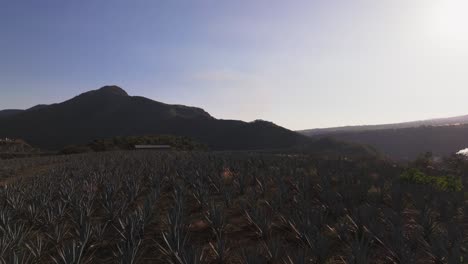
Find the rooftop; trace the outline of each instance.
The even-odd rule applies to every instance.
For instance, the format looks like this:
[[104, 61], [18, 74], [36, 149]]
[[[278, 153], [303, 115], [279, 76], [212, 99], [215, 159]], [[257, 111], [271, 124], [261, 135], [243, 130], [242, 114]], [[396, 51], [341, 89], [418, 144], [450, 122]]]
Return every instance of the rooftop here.
[[169, 145], [135, 145], [135, 149], [169, 149], [172, 147]]

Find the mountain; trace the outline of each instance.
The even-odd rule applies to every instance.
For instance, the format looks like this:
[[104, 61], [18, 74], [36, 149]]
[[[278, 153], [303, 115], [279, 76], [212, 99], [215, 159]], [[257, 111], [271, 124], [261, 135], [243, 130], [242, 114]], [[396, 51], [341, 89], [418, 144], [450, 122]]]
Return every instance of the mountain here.
[[31, 111], [40, 109], [48, 107], [50, 105], [40, 104], [38, 105], [37, 105], [26, 110], [24, 111]]
[[368, 145], [372, 146], [384, 154], [396, 160], [411, 160], [426, 152], [431, 152], [436, 156], [448, 156], [468, 147], [468, 123], [461, 125], [420, 126], [417, 127], [355, 131], [335, 131], [325, 134], [312, 135], [311, 138], [318, 139], [322, 137], [331, 137], [343, 141]]
[[1, 110], [0, 113], [0, 118], [2, 118], [12, 116], [19, 113], [24, 111], [25, 110], [13, 109], [8, 109], [4, 110]]
[[298, 153], [309, 154], [314, 156], [318, 156], [322, 158], [336, 157], [345, 157], [354, 159], [359, 158], [370, 158], [385, 159], [384, 155], [371, 146], [366, 144], [360, 144], [347, 142], [330, 137], [320, 137], [314, 139], [309, 143], [298, 146], [290, 150], [294, 153]]
[[180, 136], [187, 136], [207, 145], [213, 149], [227, 150], [252, 149], [272, 149], [289, 147], [311, 141], [307, 137], [269, 122], [263, 121], [246, 122], [234, 120], [223, 120], [215, 118], [201, 108], [166, 104], [138, 96], [131, 96], [119, 86], [106, 86], [99, 89], [84, 93], [64, 102], [50, 105], [41, 105], [25, 110], [2, 111], [0, 117], [0, 137], [20, 138], [25, 140], [32, 145], [47, 149], [59, 149], [72, 144], [85, 144], [93, 140], [118, 136], [158, 135], [165, 134]]
[[396, 159], [402, 159], [406, 160], [415, 158], [421, 154], [427, 152], [431, 152], [436, 156], [447, 156], [455, 153], [460, 150], [468, 147], [468, 124], [462, 125], [440, 126], [423, 126], [410, 128], [378, 130], [372, 131], [353, 132], [334, 134], [333, 137], [337, 139], [352, 142], [371, 145], [386, 154]]
[[47, 107], [49, 105], [37, 105], [35, 106], [25, 110], [16, 109], [12, 109], [0, 110], [0, 118], [2, 118], [12, 116], [23, 112], [36, 110]]
[[390, 124], [373, 125], [351, 126], [334, 127], [328, 128], [323, 128], [311, 129], [296, 131], [302, 134], [309, 136], [323, 135], [327, 135], [335, 133], [350, 132], [355, 132], [368, 131], [390, 129], [396, 129], [417, 127], [424, 126], [446, 126], [462, 124], [468, 124], [468, 115], [459, 116], [446, 118], [442, 118], [423, 120]]

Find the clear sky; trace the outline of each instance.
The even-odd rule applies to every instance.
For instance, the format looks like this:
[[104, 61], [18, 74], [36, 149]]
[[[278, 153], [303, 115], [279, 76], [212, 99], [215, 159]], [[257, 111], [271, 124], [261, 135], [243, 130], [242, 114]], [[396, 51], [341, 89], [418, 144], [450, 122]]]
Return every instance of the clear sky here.
[[217, 118], [246, 120], [266, 119], [291, 129], [296, 129], [359, 124], [374, 124], [468, 114], [468, 1], [464, 0], [295, 0], [291, 1], [277, 0], [78, 0], [0, 0], [0, 109], [29, 107], [39, 103], [59, 102], [85, 91], [95, 89], [107, 84], [119, 85], [132, 95], [140, 95], [159, 101], [199, 106]]

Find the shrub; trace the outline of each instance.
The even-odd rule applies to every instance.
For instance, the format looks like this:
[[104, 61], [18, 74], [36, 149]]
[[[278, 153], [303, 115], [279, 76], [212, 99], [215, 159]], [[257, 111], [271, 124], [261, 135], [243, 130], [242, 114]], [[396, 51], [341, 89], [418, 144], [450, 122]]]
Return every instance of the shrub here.
[[448, 176], [430, 176], [415, 168], [410, 168], [402, 173], [399, 179], [403, 182], [406, 183], [425, 185], [429, 185], [441, 191], [460, 191], [463, 189], [463, 185], [461, 179], [456, 177], [447, 175]]

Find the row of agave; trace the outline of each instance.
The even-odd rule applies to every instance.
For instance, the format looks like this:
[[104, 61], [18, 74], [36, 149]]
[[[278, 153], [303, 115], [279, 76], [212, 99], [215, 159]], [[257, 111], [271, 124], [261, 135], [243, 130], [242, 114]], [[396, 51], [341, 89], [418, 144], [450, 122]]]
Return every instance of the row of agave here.
[[403, 183], [396, 180], [400, 169], [384, 164], [374, 164], [369, 161], [354, 161], [343, 159], [320, 159], [304, 156], [247, 153], [133, 152], [112, 152], [59, 157], [45, 157], [34, 159], [20, 160], [0, 161], [9, 170], [26, 170], [48, 165], [47, 170], [17, 178], [0, 188], [0, 263], [236, 263], [356, 263], [466, 263], [466, 241], [468, 210], [463, 192], [442, 192], [426, 186]]

